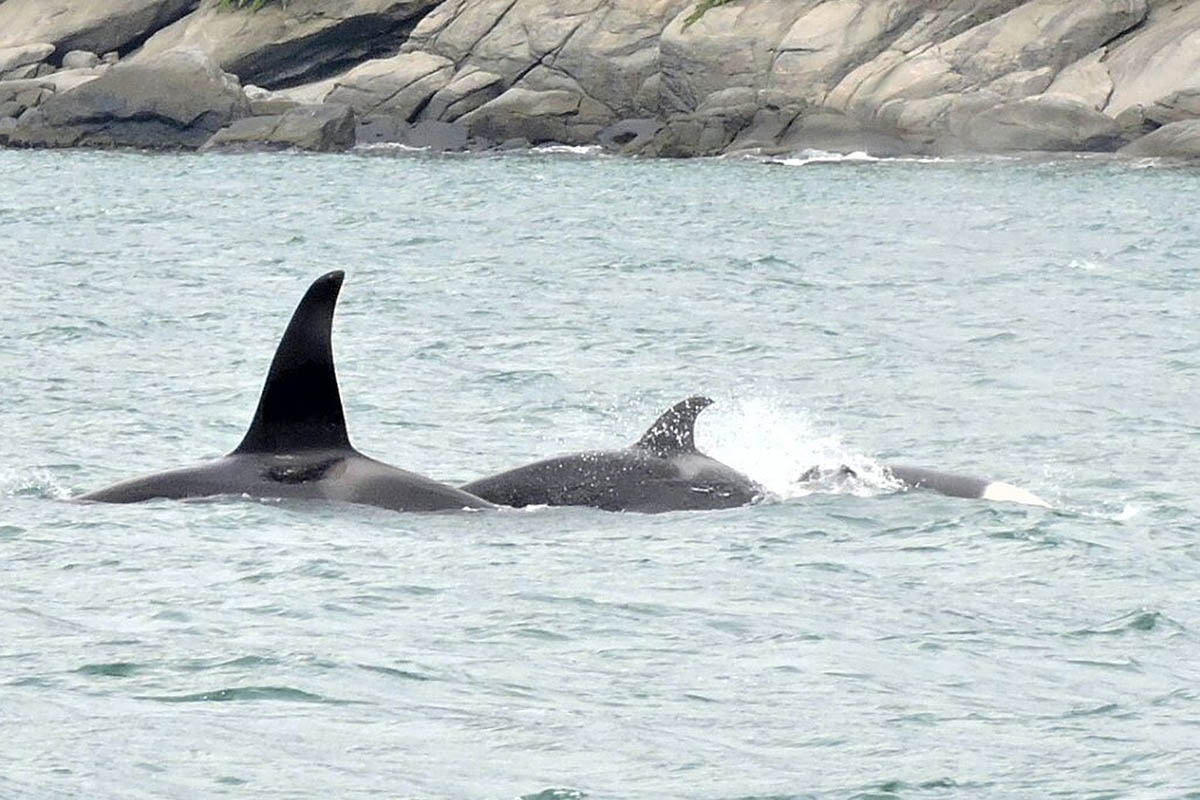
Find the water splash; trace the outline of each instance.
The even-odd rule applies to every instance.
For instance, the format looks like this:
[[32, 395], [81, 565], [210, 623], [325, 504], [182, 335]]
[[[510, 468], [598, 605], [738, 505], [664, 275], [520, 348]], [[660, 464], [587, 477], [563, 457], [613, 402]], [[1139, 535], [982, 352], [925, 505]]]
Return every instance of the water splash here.
[[750, 476], [775, 496], [783, 500], [803, 497], [814, 493], [871, 496], [894, 491], [901, 486], [875, 458], [846, 446], [837, 434], [818, 430], [806, 411], [788, 408], [764, 399], [734, 399], [718, 403], [700, 418], [699, 445], [701, 450]]
[[870, 155], [864, 151], [856, 151], [846, 154], [808, 148], [803, 150], [794, 157], [775, 159], [772, 163], [788, 166], [803, 166], [811, 164], [852, 163], [867, 163], [880, 161], [882, 159]]
[[70, 490], [59, 481], [56, 476], [47, 470], [38, 468], [0, 470], [0, 496], [13, 497], [29, 497], [47, 499], [64, 499], [70, 497]]

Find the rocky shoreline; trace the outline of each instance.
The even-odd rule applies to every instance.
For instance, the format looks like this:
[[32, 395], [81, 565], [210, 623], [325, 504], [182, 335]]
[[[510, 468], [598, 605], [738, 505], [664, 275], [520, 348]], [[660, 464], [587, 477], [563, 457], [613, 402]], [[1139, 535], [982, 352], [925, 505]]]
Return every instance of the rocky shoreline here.
[[337, 152], [363, 143], [394, 142], [439, 150], [506, 148], [544, 144], [593, 145], [635, 156], [684, 157], [743, 152], [775, 154], [817, 149], [884, 156], [1047, 151], [1117, 152], [1134, 157], [1200, 158], [1200, 1], [1169, 0], [734, 0], [710, 7], [697, 18], [694, 0], [273, 0], [258, 10], [224, 8], [218, 0], [0, 0], [0, 147], [125, 147], [204, 150], [293, 148]]

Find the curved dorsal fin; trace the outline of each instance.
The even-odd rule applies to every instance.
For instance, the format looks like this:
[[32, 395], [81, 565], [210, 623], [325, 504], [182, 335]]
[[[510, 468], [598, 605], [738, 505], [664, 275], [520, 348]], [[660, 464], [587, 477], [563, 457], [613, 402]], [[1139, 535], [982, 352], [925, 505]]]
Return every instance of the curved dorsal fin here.
[[695, 452], [694, 425], [699, 413], [714, 402], [710, 398], [702, 396], [694, 396], [676, 404], [659, 417], [636, 444], [635, 447], [646, 449], [658, 456], [665, 457], [678, 453]]
[[251, 425], [235, 453], [281, 452], [325, 448], [350, 447], [333, 361], [331, 342], [332, 317], [344, 276], [342, 271], [333, 271], [319, 278], [311, 285], [296, 309], [276, 351]]

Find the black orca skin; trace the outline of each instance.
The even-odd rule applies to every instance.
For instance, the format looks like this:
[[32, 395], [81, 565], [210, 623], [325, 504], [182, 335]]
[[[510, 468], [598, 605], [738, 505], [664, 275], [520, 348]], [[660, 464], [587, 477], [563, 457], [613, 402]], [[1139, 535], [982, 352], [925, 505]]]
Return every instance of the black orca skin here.
[[257, 498], [302, 498], [363, 504], [401, 511], [429, 511], [494, 507], [491, 503], [456, 488], [366, 457], [350, 445], [335, 371], [331, 343], [332, 316], [345, 274], [336, 270], [316, 279], [300, 302], [278, 346], [250, 427], [239, 446], [223, 458], [201, 464], [135, 478], [80, 496], [79, 500], [114, 503], [131, 503], [157, 498], [179, 499], [223, 495], [246, 495]]
[[697, 395], [677, 404], [663, 414], [636, 444], [623, 449], [572, 453], [522, 466], [465, 484], [462, 489], [499, 505], [519, 507], [534, 505], [565, 506], [588, 506], [610, 511], [657, 512], [732, 508], [749, 504], [764, 495], [760, 486], [734, 469], [699, 452], [694, 445], [694, 426], [697, 415], [713, 401]]

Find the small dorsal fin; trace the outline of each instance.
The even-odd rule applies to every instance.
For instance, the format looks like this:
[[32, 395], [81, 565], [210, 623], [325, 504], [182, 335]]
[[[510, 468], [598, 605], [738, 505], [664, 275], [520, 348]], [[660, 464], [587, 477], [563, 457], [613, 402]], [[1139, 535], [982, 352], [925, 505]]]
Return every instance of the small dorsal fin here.
[[676, 453], [695, 452], [694, 435], [695, 420], [699, 413], [714, 402], [710, 398], [702, 396], [694, 396], [676, 404], [659, 417], [637, 443], [635, 447], [647, 450], [662, 458]]
[[276, 351], [251, 426], [234, 453], [258, 453], [329, 448], [350, 448], [332, 355], [331, 340], [332, 317], [344, 276], [342, 271], [333, 271], [319, 278], [311, 285], [296, 309]]

